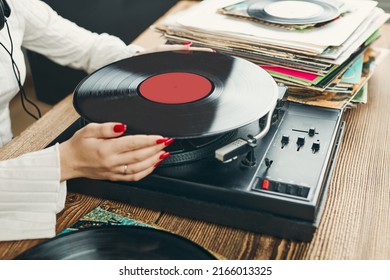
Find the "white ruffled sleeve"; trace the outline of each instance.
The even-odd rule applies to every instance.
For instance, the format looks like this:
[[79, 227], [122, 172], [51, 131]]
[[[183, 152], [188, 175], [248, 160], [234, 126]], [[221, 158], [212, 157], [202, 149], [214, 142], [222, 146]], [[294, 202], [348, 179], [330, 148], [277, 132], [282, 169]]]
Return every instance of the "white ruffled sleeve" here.
[[82, 69], [89, 73], [105, 65], [130, 56], [142, 51], [142, 47], [135, 45], [127, 45], [117, 37], [105, 33], [99, 34], [91, 32], [60, 16], [42, 1], [34, 0], [18, 0], [13, 3], [16, 7], [17, 12], [21, 12], [25, 31], [23, 41], [23, 46], [31, 50], [42, 54], [59, 64], [68, 66], [78, 69]]
[[47, 238], [55, 236], [56, 232], [56, 213], [60, 212], [64, 207], [66, 195], [66, 182], [60, 182], [60, 170], [59, 145], [58, 144], [43, 150], [27, 154], [10, 160], [0, 161], [0, 240], [15, 240], [26, 239]]

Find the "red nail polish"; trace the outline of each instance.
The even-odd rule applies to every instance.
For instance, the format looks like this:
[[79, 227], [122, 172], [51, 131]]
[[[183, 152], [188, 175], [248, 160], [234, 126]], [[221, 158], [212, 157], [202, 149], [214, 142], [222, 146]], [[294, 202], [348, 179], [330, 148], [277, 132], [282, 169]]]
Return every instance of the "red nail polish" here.
[[156, 140], [156, 144], [160, 144], [164, 143], [168, 140], [170, 139], [168, 137], [164, 137], [160, 139], [158, 139]]
[[121, 133], [126, 131], [127, 126], [124, 124], [119, 124], [115, 125], [113, 129], [115, 133]]
[[155, 168], [160, 165], [162, 161], [160, 161], [158, 162], [154, 165]]
[[168, 152], [164, 152], [166, 153], [161, 154], [159, 158], [160, 159], [162, 160], [170, 156], [170, 153]]
[[191, 46], [192, 44], [192, 42], [190, 41], [186, 41], [188, 42], [184, 42], [182, 45], [188, 46], [186, 45]]
[[172, 138], [169, 139], [165, 141], [165, 146], [167, 146], [173, 143], [174, 141], [174, 139]]

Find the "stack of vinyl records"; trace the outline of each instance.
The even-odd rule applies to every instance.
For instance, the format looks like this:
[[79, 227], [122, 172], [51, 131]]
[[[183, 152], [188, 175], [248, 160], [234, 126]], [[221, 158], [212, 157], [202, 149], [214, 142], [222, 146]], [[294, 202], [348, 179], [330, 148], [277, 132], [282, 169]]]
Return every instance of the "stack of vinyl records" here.
[[318, 106], [334, 108], [343, 108], [352, 102], [367, 102], [367, 83], [374, 70], [375, 63], [384, 54], [384, 50], [376, 49], [371, 46], [381, 34], [381, 27], [389, 19], [389, 15], [379, 8], [376, 1], [366, 0], [240, 0], [205, 0], [182, 12], [172, 16], [156, 27], [171, 43], [180, 43], [192, 40], [193, 45], [212, 48], [218, 52], [240, 57], [257, 64], [271, 74], [276, 81], [284, 83], [289, 87], [288, 98], [293, 101]]

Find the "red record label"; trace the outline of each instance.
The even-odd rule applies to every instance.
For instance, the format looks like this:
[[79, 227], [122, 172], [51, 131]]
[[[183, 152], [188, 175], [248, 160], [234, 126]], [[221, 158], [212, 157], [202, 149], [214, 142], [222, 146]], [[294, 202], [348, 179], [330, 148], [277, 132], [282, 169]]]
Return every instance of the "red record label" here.
[[191, 73], [179, 72], [173, 72], [169, 73], [158, 74], [147, 79], [140, 84], [139, 89], [140, 94], [147, 99], [156, 102], [166, 104], [179, 104], [193, 102], [204, 98], [210, 94], [213, 88], [211, 82], [203, 76]]

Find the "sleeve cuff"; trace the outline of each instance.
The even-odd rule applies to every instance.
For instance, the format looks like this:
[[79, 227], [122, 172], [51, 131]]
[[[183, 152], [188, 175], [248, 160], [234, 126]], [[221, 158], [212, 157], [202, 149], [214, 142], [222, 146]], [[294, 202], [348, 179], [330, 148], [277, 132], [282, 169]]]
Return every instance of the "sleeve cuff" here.
[[53, 146], [43, 150], [27, 154], [13, 159], [0, 162], [0, 222], [1, 226], [0, 235], [0, 240], [13, 240], [24, 239], [47, 238], [55, 236], [56, 216], [58, 212], [62, 211], [65, 205], [66, 191], [66, 182], [60, 182], [60, 166], [59, 143]]

